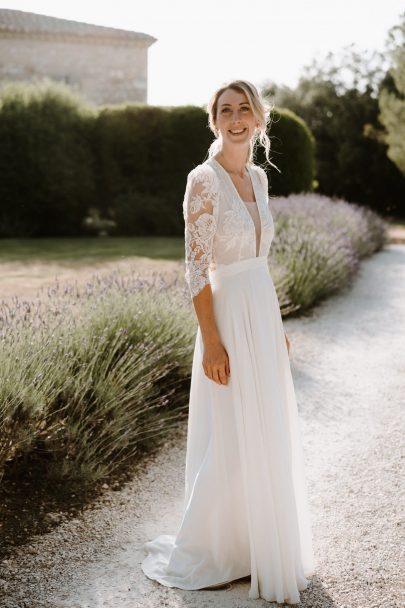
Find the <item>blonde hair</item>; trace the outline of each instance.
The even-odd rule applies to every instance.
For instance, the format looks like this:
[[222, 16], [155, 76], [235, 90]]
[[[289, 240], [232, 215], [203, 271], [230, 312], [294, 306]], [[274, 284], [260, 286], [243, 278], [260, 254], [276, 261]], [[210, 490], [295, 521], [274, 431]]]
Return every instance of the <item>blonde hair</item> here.
[[228, 89], [232, 89], [245, 94], [255, 117], [259, 125], [255, 133], [250, 142], [247, 163], [254, 163], [255, 147], [259, 142], [264, 148], [267, 162], [281, 173], [280, 169], [276, 165], [272, 163], [269, 157], [271, 145], [267, 132], [272, 123], [271, 111], [275, 108], [263, 98], [255, 86], [247, 80], [233, 80], [223, 84], [215, 91], [210, 100], [207, 107], [209, 128], [217, 138], [211, 144], [208, 151], [208, 157], [210, 158], [220, 150], [222, 138], [215, 126], [214, 121], [217, 117], [218, 101], [222, 93]]

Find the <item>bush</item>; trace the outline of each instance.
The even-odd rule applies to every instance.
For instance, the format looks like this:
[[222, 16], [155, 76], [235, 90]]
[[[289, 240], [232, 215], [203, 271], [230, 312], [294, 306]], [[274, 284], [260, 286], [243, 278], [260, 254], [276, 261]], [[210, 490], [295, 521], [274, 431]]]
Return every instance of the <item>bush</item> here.
[[115, 197], [113, 204], [114, 212], [114, 217], [117, 224], [117, 234], [124, 236], [161, 236], [175, 232], [176, 224], [175, 214], [166, 204], [165, 200], [157, 196], [145, 194], [134, 191], [129, 191]]
[[359, 267], [361, 259], [381, 249], [387, 241], [386, 227], [383, 221], [375, 212], [339, 199], [332, 200], [325, 196], [316, 194], [303, 194], [272, 198], [270, 205], [275, 224], [275, 235], [270, 252], [270, 264], [276, 268], [277, 275], [285, 280], [287, 285], [284, 301], [294, 303], [290, 308], [291, 313], [308, 309], [326, 297], [350, 285]]
[[2, 169], [0, 180], [0, 237], [52, 236], [80, 234], [80, 224], [88, 206], [92, 205], [95, 194], [94, 159], [92, 153], [92, 142], [93, 116], [90, 110], [64, 86], [44, 83], [40, 85], [16, 85], [5, 87], [0, 93], [0, 162]]
[[57, 286], [48, 304], [23, 302], [12, 308], [3, 307], [1, 319], [0, 412], [0, 469], [8, 458], [37, 449], [49, 457], [49, 472], [51, 476], [96, 480], [107, 475], [137, 454], [139, 448], [147, 446], [165, 432], [187, 406], [195, 322], [189, 306], [185, 306], [184, 291], [155, 274], [151, 281], [135, 276], [125, 279], [113, 274], [102, 282], [96, 277], [81, 291], [72, 288], [63, 292]]
[[[315, 139], [303, 119], [293, 112], [283, 108], [275, 109], [274, 121], [268, 133], [272, 143], [271, 152], [272, 161], [280, 169], [281, 174], [274, 169], [268, 175], [270, 189], [273, 195], [285, 196], [291, 193], [310, 192], [314, 190], [315, 166]], [[256, 156], [258, 164], [262, 164], [265, 160], [263, 148], [258, 148]]]
[[[65, 85], [53, 84], [49, 81], [40, 85], [11, 85], [0, 90], [0, 161], [2, 168], [0, 179], [0, 237], [78, 236], [86, 233], [86, 217], [90, 209], [97, 209], [100, 217], [108, 219], [115, 214], [119, 225], [115, 234], [130, 235], [148, 234], [179, 236], [184, 232], [182, 205], [188, 172], [207, 158], [207, 151], [213, 138], [208, 128], [206, 110], [196, 106], [160, 107], [137, 104], [91, 108]], [[281, 177], [274, 169], [269, 177], [273, 194], [287, 194], [291, 192], [312, 190], [313, 176], [313, 140], [303, 121], [291, 112], [279, 109], [279, 118], [271, 127], [270, 136], [274, 143], [275, 161], [282, 171]], [[262, 164], [265, 158], [259, 149], [256, 161]]]

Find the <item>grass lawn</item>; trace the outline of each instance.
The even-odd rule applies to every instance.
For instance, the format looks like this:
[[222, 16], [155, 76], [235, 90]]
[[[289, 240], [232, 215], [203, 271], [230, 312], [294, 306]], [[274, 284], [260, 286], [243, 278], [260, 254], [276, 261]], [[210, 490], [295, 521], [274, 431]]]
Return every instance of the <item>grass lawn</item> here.
[[405, 220], [402, 222], [398, 220], [399, 221], [389, 223], [389, 227], [399, 229], [405, 229]]
[[70, 263], [74, 262], [83, 263], [90, 263], [125, 259], [138, 256], [147, 257], [154, 259], [177, 260], [184, 258], [184, 239], [179, 237], [85, 237], [83, 238], [60, 238], [0, 239], [0, 263], [18, 262], [27, 263], [36, 262]]
[[405, 218], [395, 217], [386, 217], [388, 218], [384, 218], [389, 227], [401, 228], [405, 228]]

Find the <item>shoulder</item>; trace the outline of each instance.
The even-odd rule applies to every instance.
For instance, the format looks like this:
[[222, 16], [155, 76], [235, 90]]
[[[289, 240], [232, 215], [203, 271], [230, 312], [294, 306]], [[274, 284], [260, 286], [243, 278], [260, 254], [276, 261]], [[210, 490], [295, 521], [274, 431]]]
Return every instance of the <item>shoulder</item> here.
[[213, 166], [207, 161], [206, 161], [194, 167], [188, 174], [187, 177], [187, 183], [191, 184], [196, 186], [200, 184], [205, 190], [212, 194], [213, 194], [219, 190], [219, 183], [218, 176]]
[[267, 174], [265, 170], [260, 165], [250, 164], [251, 168], [255, 171], [258, 176], [262, 178], [267, 179]]
[[206, 161], [196, 166], [188, 173], [187, 178], [199, 180], [200, 179], [208, 178], [215, 179], [216, 177], [216, 173], [212, 165]]
[[250, 166], [256, 174], [263, 185], [267, 190], [268, 187], [268, 177], [266, 171], [261, 167], [263, 166], [251, 164]]

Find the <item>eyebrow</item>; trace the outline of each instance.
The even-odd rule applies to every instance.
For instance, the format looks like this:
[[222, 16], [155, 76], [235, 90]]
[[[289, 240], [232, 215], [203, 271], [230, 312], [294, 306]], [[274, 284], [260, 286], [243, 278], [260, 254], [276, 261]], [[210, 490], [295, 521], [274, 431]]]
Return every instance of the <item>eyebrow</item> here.
[[[249, 105], [249, 102], [242, 102], [238, 105]], [[220, 105], [222, 106], [221, 107], [225, 106], [229, 106], [232, 104], [224, 103]]]

